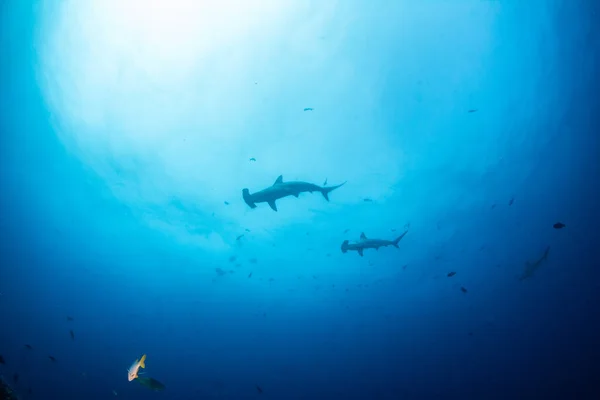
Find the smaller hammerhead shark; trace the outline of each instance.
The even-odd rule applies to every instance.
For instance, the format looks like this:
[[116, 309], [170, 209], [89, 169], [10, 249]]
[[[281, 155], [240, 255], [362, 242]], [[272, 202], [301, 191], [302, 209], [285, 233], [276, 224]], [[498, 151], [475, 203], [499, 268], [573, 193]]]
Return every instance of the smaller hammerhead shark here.
[[281, 174], [272, 186], [254, 193], [250, 194], [249, 189], [244, 188], [242, 192], [244, 200], [249, 207], [256, 208], [256, 203], [265, 202], [275, 211], [277, 211], [276, 200], [289, 196], [298, 197], [300, 193], [307, 192], [321, 192], [324, 198], [329, 202], [329, 193], [345, 184], [346, 182], [335, 186], [323, 187], [311, 183], [299, 181], [292, 181], [284, 182]]
[[540, 267], [541, 263], [547, 259], [550, 247], [548, 246], [545, 250], [543, 254], [539, 259], [532, 263], [528, 261], [527, 261], [525, 265], [525, 269], [523, 273], [519, 278], [520, 281], [522, 281], [533, 276], [534, 272]]
[[360, 236], [360, 240], [355, 243], [351, 243], [347, 240], [344, 241], [341, 246], [341, 250], [344, 254], [349, 250], [356, 250], [362, 258], [364, 249], [373, 248], [377, 250], [381, 247], [385, 247], [391, 245], [395, 246], [396, 248], [400, 247], [398, 245], [399, 241], [403, 238], [408, 231], [406, 231], [395, 239], [391, 241], [390, 240], [376, 239], [371, 239], [367, 238], [363, 231]]

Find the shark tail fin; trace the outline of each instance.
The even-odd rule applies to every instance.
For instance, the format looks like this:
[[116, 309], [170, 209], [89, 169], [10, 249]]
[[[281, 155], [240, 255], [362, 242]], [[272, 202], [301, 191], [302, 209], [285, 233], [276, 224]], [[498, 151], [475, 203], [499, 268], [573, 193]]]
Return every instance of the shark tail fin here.
[[409, 230], [407, 230], [394, 240], [392, 243], [396, 248], [399, 248], [398, 244], [401, 239], [405, 236], [408, 231]]
[[341, 246], [341, 251], [344, 253], [346, 253], [348, 249], [349, 240], [348, 242], [348, 240], [344, 240], [344, 241]]
[[247, 188], [246, 188], [242, 191], [243, 194], [243, 198], [245, 202], [249, 207], [253, 209], [256, 208], [256, 204], [253, 201], [252, 197]]
[[347, 182], [344, 182], [340, 184], [339, 185], [326, 187], [321, 188], [321, 192], [326, 200], [329, 201], [329, 197], [328, 196], [330, 192], [344, 185]]

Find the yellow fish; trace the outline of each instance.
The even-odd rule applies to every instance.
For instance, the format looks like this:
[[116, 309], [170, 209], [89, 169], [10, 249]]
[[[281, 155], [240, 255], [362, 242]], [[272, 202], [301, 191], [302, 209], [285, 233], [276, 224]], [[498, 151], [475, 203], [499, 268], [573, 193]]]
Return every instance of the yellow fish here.
[[145, 364], [146, 354], [144, 354], [141, 358], [140, 360], [137, 360], [133, 362], [133, 363], [127, 371], [128, 373], [128, 380], [131, 381], [137, 378], [138, 378], [138, 374], [139, 368], [145, 368]]

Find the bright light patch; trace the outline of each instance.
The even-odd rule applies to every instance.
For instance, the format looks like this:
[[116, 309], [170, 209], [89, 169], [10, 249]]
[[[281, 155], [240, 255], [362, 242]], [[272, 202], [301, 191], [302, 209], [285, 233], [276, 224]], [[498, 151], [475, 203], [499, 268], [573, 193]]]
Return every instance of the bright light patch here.
[[[361, 202], [365, 192], [374, 200], [387, 195], [400, 175], [402, 151], [388, 143], [390, 128], [369, 123], [377, 116], [380, 98], [376, 64], [373, 73], [361, 74], [356, 64], [369, 60], [352, 51], [354, 43], [344, 30], [356, 16], [346, 16], [335, 2], [233, 0], [221, 1], [175, 0], [43, 1], [38, 36], [40, 83], [54, 117], [55, 129], [65, 145], [104, 178], [116, 196], [155, 227], [171, 234], [177, 230], [187, 243], [200, 241], [210, 248], [222, 248], [239, 234], [240, 227], [251, 225], [271, 230], [295, 221], [309, 221], [314, 210], [336, 211], [336, 207], [315, 195], [304, 200], [304, 206], [276, 219], [266, 219], [261, 211], [251, 212], [241, 200], [241, 189], [248, 186], [253, 192], [271, 184], [280, 173], [286, 178], [333, 184], [347, 180], [353, 182], [334, 196], [336, 205]], [[313, 107], [315, 112], [303, 112], [303, 107]], [[251, 156], [259, 161], [250, 164]]]

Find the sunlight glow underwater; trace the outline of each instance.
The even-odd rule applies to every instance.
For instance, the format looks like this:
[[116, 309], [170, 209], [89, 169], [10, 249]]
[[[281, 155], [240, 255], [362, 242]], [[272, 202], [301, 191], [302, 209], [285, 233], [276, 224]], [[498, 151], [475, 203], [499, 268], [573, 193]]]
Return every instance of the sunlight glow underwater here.
[[[287, 81], [291, 75], [299, 75], [291, 69], [309, 53], [316, 53], [315, 70], [336, 56], [335, 47], [342, 33], [330, 34], [328, 44], [321, 43], [316, 35], [334, 16], [334, 5], [321, 6], [315, 17], [308, 3], [269, 1], [167, 1], [84, 1], [44, 2], [40, 14], [39, 45], [40, 61], [38, 74], [41, 86], [52, 113], [55, 130], [67, 148], [101, 176], [116, 196], [127, 204], [149, 224], [186, 242], [216, 250], [228, 247], [223, 240], [228, 225], [239, 226], [243, 217], [263, 225], [265, 229], [274, 229], [294, 221], [305, 221], [309, 215], [300, 211], [287, 215], [287, 220], [266, 220], [257, 214], [248, 216], [242, 201], [222, 212], [222, 223], [208, 222], [210, 214], [205, 211], [222, 205], [224, 199], [239, 199], [241, 187], [271, 183], [282, 172], [287, 179], [354, 181], [345, 193], [357, 195], [361, 185], [373, 199], [389, 193], [400, 174], [402, 150], [388, 143], [388, 135], [384, 130], [368, 132], [370, 141], [347, 141], [348, 131], [332, 128], [328, 121], [285, 124], [276, 121], [323, 96], [318, 93], [306, 96], [303, 81]], [[283, 85], [298, 96], [284, 107], [277, 95]], [[317, 211], [326, 206], [311, 198], [310, 208]], [[351, 203], [357, 200], [338, 196], [337, 204]], [[261, 161], [248, 168], [248, 157], [258, 157]], [[306, 28], [298, 21], [310, 20]], [[314, 43], [305, 39], [314, 35]], [[319, 162], [306, 162], [317, 157]], [[375, 159], [368, 154], [379, 153]]]

